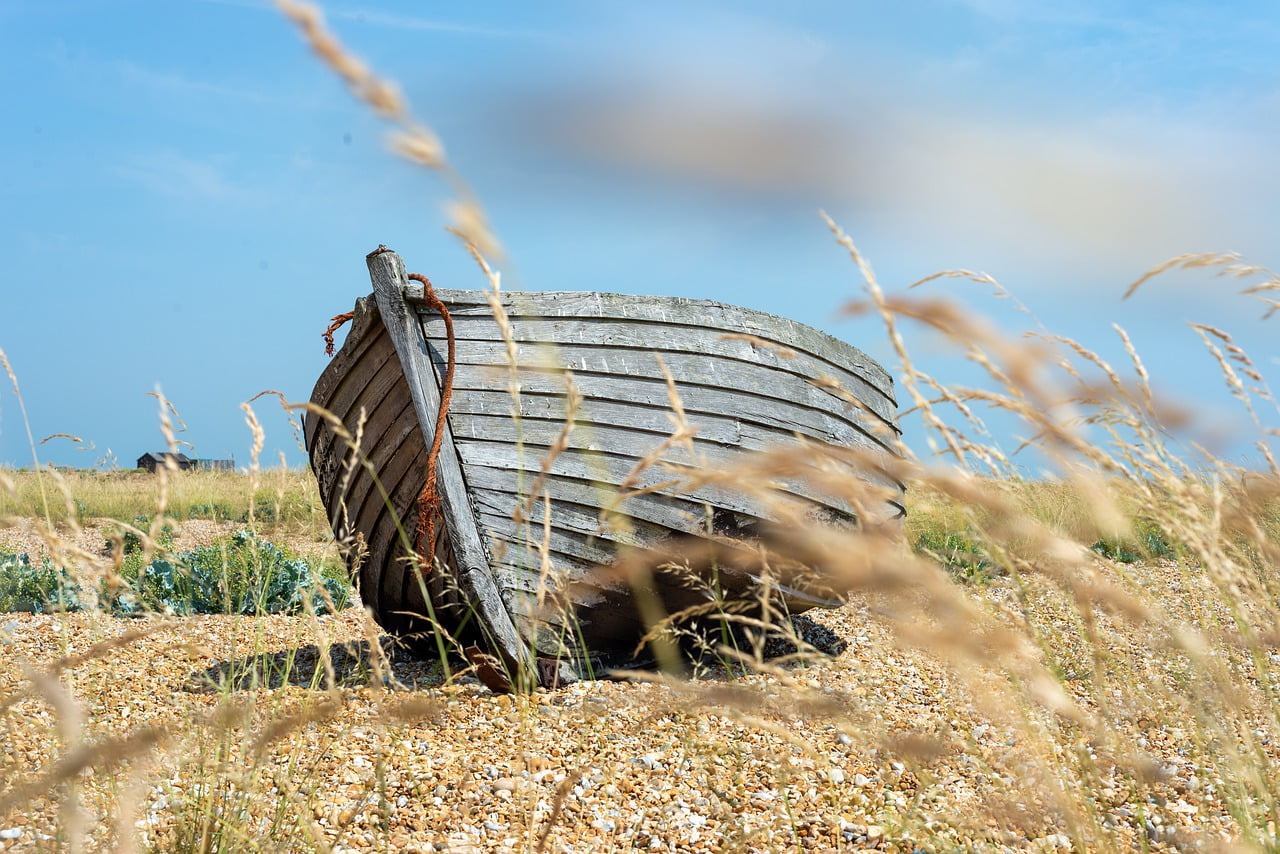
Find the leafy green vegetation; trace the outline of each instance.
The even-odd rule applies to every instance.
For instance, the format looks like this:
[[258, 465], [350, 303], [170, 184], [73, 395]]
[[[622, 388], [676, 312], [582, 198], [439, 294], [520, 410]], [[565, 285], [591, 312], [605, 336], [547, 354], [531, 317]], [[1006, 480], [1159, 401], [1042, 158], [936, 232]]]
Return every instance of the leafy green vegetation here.
[[214, 544], [175, 555], [164, 554], [144, 563], [138, 536], [126, 532], [124, 559], [120, 570], [123, 586], [99, 585], [96, 597], [64, 568], [57, 567], [47, 560], [34, 565], [26, 555], [0, 555], [0, 611], [54, 612], [82, 610], [97, 605], [122, 616], [151, 612], [183, 615], [220, 613], [243, 614], [322, 612], [347, 608], [352, 598], [342, 567], [335, 564], [314, 565], [243, 529]]
[[1000, 567], [993, 563], [977, 541], [964, 532], [928, 529], [921, 532], [914, 541], [914, 550], [931, 558], [944, 568], [951, 575], [961, 581], [982, 584], [1002, 573]]
[[79, 597], [79, 588], [75, 581], [64, 569], [56, 568], [48, 560], [33, 565], [26, 554], [0, 554], [0, 612], [19, 611], [38, 613], [53, 611], [78, 610], [82, 607]]
[[1105, 557], [1120, 563], [1130, 564], [1145, 560], [1174, 558], [1178, 556], [1177, 547], [1160, 528], [1149, 524], [1139, 524], [1135, 529], [1133, 537], [1124, 539], [1101, 539], [1091, 545], [1091, 549]]

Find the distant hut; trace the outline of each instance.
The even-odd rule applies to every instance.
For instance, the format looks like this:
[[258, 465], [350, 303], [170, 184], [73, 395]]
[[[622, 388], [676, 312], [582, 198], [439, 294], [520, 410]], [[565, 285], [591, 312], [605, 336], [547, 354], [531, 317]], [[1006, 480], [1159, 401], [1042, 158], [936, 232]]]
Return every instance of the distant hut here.
[[167, 465], [167, 460], [171, 460], [178, 470], [188, 470], [195, 467], [196, 461], [182, 453], [164, 452], [149, 452], [137, 459], [137, 468], [142, 469], [155, 473], [159, 467]]

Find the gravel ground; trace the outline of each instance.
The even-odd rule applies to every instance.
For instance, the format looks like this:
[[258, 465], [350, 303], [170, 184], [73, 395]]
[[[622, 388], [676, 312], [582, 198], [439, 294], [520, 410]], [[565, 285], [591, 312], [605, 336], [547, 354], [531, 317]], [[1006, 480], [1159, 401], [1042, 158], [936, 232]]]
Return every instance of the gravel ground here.
[[[171, 551], [178, 553], [208, 545], [246, 526], [239, 522], [189, 519], [181, 521], [174, 527]], [[11, 525], [0, 528], [0, 553], [27, 553], [34, 562], [51, 556], [50, 542], [41, 533], [41, 527], [29, 519], [18, 519]], [[108, 535], [117, 525], [111, 520], [94, 519], [85, 524], [77, 531], [59, 531], [54, 546], [65, 551], [76, 550], [96, 555], [103, 551]], [[308, 557], [334, 553], [332, 544], [301, 536], [284, 534], [264, 530], [263, 536], [276, 544], [289, 547], [299, 554]]]
[[[109, 847], [135, 833], [142, 844], [176, 851], [199, 847], [191, 829], [206, 815], [233, 816], [219, 832], [267, 850], [329, 846], [339, 850], [500, 851], [708, 850], [1053, 850], [1072, 847], [1071, 829], [1055, 812], [1018, 734], [976, 713], [972, 693], [935, 658], [897, 645], [877, 615], [884, 604], [872, 597], [814, 617], [848, 645], [840, 655], [812, 664], [732, 679], [712, 673], [686, 683], [594, 681], [523, 697], [495, 696], [466, 674], [443, 685], [438, 667], [389, 652], [390, 672], [379, 674], [367, 624], [355, 608], [333, 617], [199, 617], [174, 621], [118, 619], [95, 614], [0, 616], [0, 755], [0, 798], [52, 772], [85, 745], [101, 745], [92, 769], [71, 774], [76, 800], [41, 792], [0, 817], [0, 851], [58, 848], [61, 829], [82, 824], [91, 847]], [[1107, 773], [1089, 801], [1114, 848], [1217, 846], [1239, 833], [1216, 791], [1223, 786], [1190, 761], [1177, 720], [1152, 710], [1133, 733], [1160, 769], [1161, 781], [1137, 795], [1119, 778], [1110, 788]], [[129, 633], [148, 633], [87, 660], [64, 660]], [[192, 523], [183, 527], [179, 549], [223, 532]], [[329, 646], [338, 687], [321, 688], [323, 650]], [[1152, 584], [1183, 582], [1175, 567], [1152, 568]], [[61, 661], [61, 681], [26, 678]], [[139, 757], [108, 769], [103, 762], [133, 750]], [[19, 534], [0, 531], [0, 550]]]
[[[14, 525], [0, 528], [0, 552], [17, 553], [26, 553], [35, 561], [50, 555], [49, 543], [40, 532], [40, 526], [28, 519], [18, 519]], [[174, 533], [173, 551], [183, 551], [210, 544], [219, 537], [230, 533], [240, 526], [233, 522], [220, 522], [201, 520], [187, 520], [178, 525]], [[103, 550], [108, 530], [115, 526], [108, 521], [94, 520], [75, 532], [59, 531], [56, 545], [64, 549], [70, 546], [85, 552], [96, 553]]]

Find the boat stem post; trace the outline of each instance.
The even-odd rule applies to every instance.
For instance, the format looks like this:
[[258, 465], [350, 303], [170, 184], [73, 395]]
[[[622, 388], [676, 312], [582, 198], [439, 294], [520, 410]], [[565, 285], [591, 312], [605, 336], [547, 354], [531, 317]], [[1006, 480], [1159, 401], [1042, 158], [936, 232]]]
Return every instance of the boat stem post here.
[[[510, 680], [513, 690], [530, 691], [540, 683], [536, 658], [530, 644], [519, 633], [495, 582], [476, 517], [470, 502], [460, 460], [449, 428], [446, 422], [439, 461], [437, 485], [445, 524], [453, 550], [452, 561], [459, 585], [489, 637], [489, 642], [510, 670]], [[416, 309], [408, 304], [404, 296], [411, 287], [402, 258], [396, 253], [381, 246], [366, 259], [382, 320], [396, 348], [412, 398], [425, 445], [431, 444], [441, 400], [441, 391]]]

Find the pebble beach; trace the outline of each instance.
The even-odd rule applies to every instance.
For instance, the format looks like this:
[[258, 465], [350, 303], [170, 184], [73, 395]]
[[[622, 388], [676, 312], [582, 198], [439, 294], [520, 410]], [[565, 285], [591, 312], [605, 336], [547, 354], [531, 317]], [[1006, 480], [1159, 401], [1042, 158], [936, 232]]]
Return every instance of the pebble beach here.
[[[972, 681], [959, 680], [936, 656], [901, 645], [879, 617], [887, 604], [870, 595], [811, 617], [840, 640], [840, 654], [762, 664], [746, 674], [707, 669], [673, 681], [654, 674], [588, 681], [525, 696], [495, 695], [465, 671], [446, 675], [437, 663], [417, 660], [396, 649], [357, 608], [326, 616], [118, 618], [94, 613], [0, 615], [0, 800], [0, 851], [37, 851], [67, 847], [183, 850], [221, 836], [258, 850], [413, 851], [816, 851], [1061, 850], [1080, 848], [1078, 819], [1055, 804], [1063, 783], [1018, 730], [979, 714]], [[1188, 758], [1187, 734], [1154, 707], [1133, 730], [1160, 779], [1140, 792], [1101, 767], [1084, 797], [1108, 848], [1217, 848], [1240, 838], [1221, 791], [1225, 785]], [[186, 548], [223, 532], [197, 526], [178, 535]], [[1176, 567], [1151, 567], [1152, 584], [1181, 584]], [[11, 548], [25, 533], [11, 527], [2, 538]], [[1009, 595], [997, 582], [983, 596]]]

